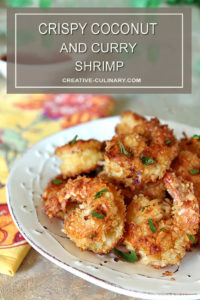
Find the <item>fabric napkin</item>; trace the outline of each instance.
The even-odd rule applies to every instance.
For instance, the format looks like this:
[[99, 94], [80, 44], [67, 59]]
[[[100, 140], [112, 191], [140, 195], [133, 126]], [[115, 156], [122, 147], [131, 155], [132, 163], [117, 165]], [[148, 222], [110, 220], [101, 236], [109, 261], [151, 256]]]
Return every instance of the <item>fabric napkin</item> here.
[[9, 172], [15, 160], [29, 147], [36, 142], [51, 134], [68, 127], [91, 120], [110, 115], [114, 107], [114, 102], [111, 97], [104, 95], [84, 95], [80, 94], [46, 95], [7, 95], [4, 91], [0, 91], [0, 273], [7, 274], [13, 276], [31, 247], [28, 244], [15, 226], [9, 213], [8, 207], [6, 203], [6, 198], [5, 187]]

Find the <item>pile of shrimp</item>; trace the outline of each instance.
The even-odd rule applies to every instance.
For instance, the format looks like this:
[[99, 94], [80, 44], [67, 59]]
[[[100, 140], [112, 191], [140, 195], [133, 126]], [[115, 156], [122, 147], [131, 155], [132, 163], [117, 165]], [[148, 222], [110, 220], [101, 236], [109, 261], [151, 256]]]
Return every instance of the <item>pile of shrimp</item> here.
[[[54, 218], [60, 218], [63, 222], [62, 232], [82, 250], [88, 250], [98, 254], [104, 254], [112, 251], [121, 258], [132, 262], [138, 260], [143, 264], [150, 265], [157, 269], [172, 265], [178, 265], [192, 246], [198, 244], [199, 238], [200, 165], [200, 137], [196, 134], [190, 138], [185, 135], [179, 142], [172, 130], [155, 118], [149, 120], [131, 111], [126, 111], [121, 116], [120, 122], [115, 129], [115, 135], [109, 140], [102, 142], [95, 140], [80, 140], [77, 135], [65, 145], [57, 148], [55, 154], [61, 160], [60, 175], [52, 179], [48, 184], [42, 195], [43, 210], [52, 222]], [[119, 250], [119, 246], [126, 247], [125, 253]]]

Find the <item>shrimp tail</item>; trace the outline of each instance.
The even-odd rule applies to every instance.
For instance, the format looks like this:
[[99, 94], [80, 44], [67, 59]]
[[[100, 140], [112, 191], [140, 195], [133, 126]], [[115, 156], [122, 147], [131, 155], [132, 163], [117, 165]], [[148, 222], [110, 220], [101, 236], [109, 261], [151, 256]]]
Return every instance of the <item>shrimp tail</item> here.
[[181, 178], [177, 178], [175, 174], [170, 172], [165, 174], [164, 180], [167, 190], [173, 199], [173, 204], [174, 224], [177, 225], [182, 230], [186, 232], [190, 232], [191, 227], [192, 229], [192, 233], [196, 234], [199, 224], [199, 208], [198, 201], [194, 194], [193, 184], [190, 182], [184, 182]]
[[184, 194], [183, 189], [182, 189], [180, 180], [178, 180], [178, 179], [174, 173], [166, 173], [164, 177], [164, 180], [167, 190], [171, 196], [174, 200], [174, 202], [178, 202], [176, 203], [182, 202], [182, 201], [184, 198]]

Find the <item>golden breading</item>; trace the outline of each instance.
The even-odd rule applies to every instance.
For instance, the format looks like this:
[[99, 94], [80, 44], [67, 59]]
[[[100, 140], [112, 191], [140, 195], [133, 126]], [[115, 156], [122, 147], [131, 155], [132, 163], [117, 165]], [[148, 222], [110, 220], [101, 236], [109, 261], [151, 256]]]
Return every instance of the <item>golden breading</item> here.
[[112, 138], [112, 140], [106, 142], [105, 157], [105, 163], [104, 170], [109, 176], [114, 178], [118, 182], [130, 187], [130, 188], [134, 189], [149, 182], [154, 182], [159, 179], [161, 179], [169, 168], [172, 161], [178, 154], [178, 144], [177, 139], [173, 136], [173, 131], [169, 129], [167, 125], [161, 125], [157, 118], [147, 121], [135, 127], [132, 134], [122, 135], [117, 135]]
[[125, 217], [125, 206], [121, 192], [114, 187], [111, 183], [107, 183], [106, 181], [99, 178], [89, 178], [84, 176], [74, 179], [69, 179], [65, 187], [65, 192], [63, 189], [62, 201], [60, 197], [61, 206], [62, 205], [66, 206], [71, 203], [77, 203], [78, 207], [67, 216], [64, 223], [64, 231], [73, 242], [79, 247], [84, 250], [90, 250], [98, 254], [106, 253], [113, 249], [123, 236]]
[[135, 194], [135, 191], [132, 190], [128, 187], [126, 187], [121, 183], [116, 182], [114, 178], [109, 176], [108, 175], [105, 171], [101, 171], [100, 173], [99, 171], [98, 177], [107, 181], [108, 182], [112, 183], [117, 189], [121, 190], [121, 192], [123, 196], [125, 205], [129, 205], [133, 198]]
[[170, 199], [155, 199], [151, 200], [147, 197], [141, 194], [136, 196], [128, 208], [126, 230], [124, 238], [124, 243], [128, 249], [136, 252], [140, 257], [143, 264], [151, 265], [156, 268], [165, 267], [171, 265], [179, 264], [185, 254], [187, 249], [189, 249], [195, 238], [194, 236], [197, 234], [199, 225], [199, 205], [194, 193], [192, 184], [188, 182], [182, 182], [172, 173], [167, 173], [164, 178], [164, 181], [167, 189], [173, 200], [173, 205]]
[[196, 134], [196, 138], [188, 138], [186, 137], [181, 140], [179, 144], [179, 149], [180, 151], [178, 156], [173, 162], [171, 167], [177, 175], [182, 177], [187, 180], [193, 183], [194, 187], [194, 191], [197, 198], [200, 204], [200, 140]]
[[64, 219], [64, 213], [59, 202], [58, 196], [60, 191], [65, 185], [67, 181], [67, 180], [62, 177], [62, 175], [59, 175], [51, 180], [48, 184], [46, 188], [43, 193], [42, 198], [43, 203], [44, 201], [43, 209], [44, 211], [51, 220], [54, 217]]
[[141, 194], [149, 198], [150, 199], [164, 199], [166, 195], [166, 188], [163, 179], [152, 183], [149, 183], [145, 184], [140, 188], [134, 190], [134, 195], [138, 195]]
[[116, 127], [115, 130], [117, 134], [128, 134], [132, 133], [133, 129], [136, 125], [141, 124], [146, 120], [145, 118], [131, 111], [126, 111], [122, 113], [120, 117], [121, 117], [120, 122]]
[[186, 180], [192, 182], [194, 186], [194, 191], [197, 198], [200, 204], [200, 159], [197, 154], [186, 150], [182, 150], [184, 151], [180, 151], [179, 155], [174, 161], [171, 166], [177, 176], [180, 176]]
[[102, 162], [103, 158], [103, 143], [93, 139], [91, 139], [86, 141], [82, 140], [78, 140], [73, 144], [69, 143], [56, 149], [55, 153], [62, 161], [60, 168], [61, 172], [64, 177], [74, 177], [82, 173], [88, 173], [98, 167], [100, 162]]
[[134, 190], [133, 191], [130, 187], [126, 187], [121, 184], [117, 186], [119, 186], [124, 197], [125, 204], [128, 205], [130, 204], [133, 199], [136, 195], [143, 195], [147, 197], [151, 200], [156, 199], [164, 199], [166, 195], [166, 188], [163, 179], [161, 180], [159, 180], [154, 183], [148, 183], [143, 185], [139, 188], [137, 188]]
[[185, 151], [189, 151], [195, 154], [200, 158], [200, 136], [196, 135], [195, 134], [192, 138], [188, 138], [186, 135], [180, 142], [180, 150], [182, 151], [187, 150]]

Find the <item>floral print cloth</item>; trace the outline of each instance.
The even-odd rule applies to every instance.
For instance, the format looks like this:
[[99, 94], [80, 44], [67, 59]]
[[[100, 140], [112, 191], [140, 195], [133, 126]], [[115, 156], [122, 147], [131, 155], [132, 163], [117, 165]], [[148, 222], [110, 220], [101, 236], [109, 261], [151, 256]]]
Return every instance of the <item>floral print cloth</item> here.
[[7, 274], [13, 276], [25, 256], [31, 247], [28, 244], [15, 226], [10, 215], [6, 202], [6, 198], [5, 187], [9, 172], [15, 160], [29, 147], [41, 139], [60, 130], [74, 125], [110, 115], [114, 107], [114, 102], [111, 97], [104, 95], [62, 94], [56, 95], [7, 95], [3, 90], [0, 93], [0, 273]]

